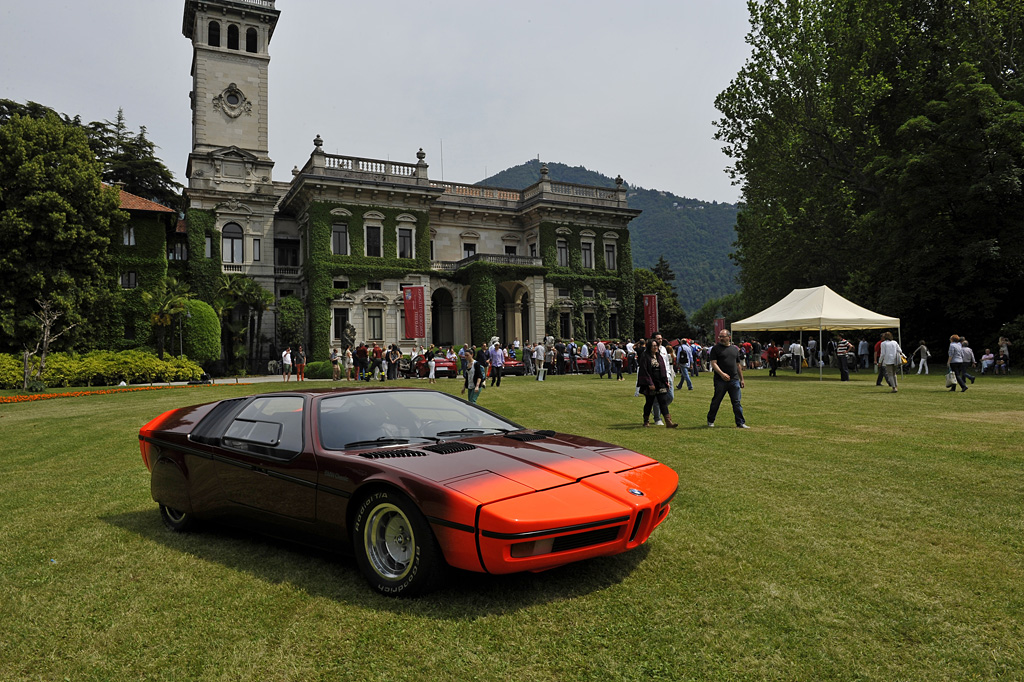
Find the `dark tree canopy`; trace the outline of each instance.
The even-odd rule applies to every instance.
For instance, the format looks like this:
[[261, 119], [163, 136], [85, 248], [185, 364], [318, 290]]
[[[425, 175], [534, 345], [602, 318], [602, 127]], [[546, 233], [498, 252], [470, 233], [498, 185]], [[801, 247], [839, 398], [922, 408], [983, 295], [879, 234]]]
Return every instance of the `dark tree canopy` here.
[[[111, 240], [119, 234], [127, 215], [120, 211], [117, 190], [100, 186], [101, 169], [81, 128], [67, 125], [51, 112], [39, 119], [15, 113], [0, 128], [0, 282], [0, 348], [10, 351], [31, 343], [37, 332], [34, 316], [36, 299], [50, 302], [65, 324], [81, 323], [111, 297], [113, 282], [109, 274]], [[87, 324], [75, 332], [89, 330]]]
[[126, 127], [123, 111], [119, 108], [115, 121], [92, 122], [86, 126], [90, 140], [90, 145], [104, 165], [103, 180], [111, 184], [122, 183], [126, 191], [172, 208], [179, 208], [181, 184], [175, 182], [171, 172], [156, 155], [156, 145], [146, 137], [146, 126], [140, 126], [138, 133], [134, 134]]
[[1024, 299], [1011, 295], [1024, 274], [1024, 76], [1018, 67], [1024, 57], [1024, 2], [1020, 0], [848, 0], [838, 3], [815, 0], [766, 0], [750, 3], [752, 56], [715, 103], [723, 114], [717, 134], [734, 163], [730, 170], [742, 186], [744, 206], [738, 219], [736, 253], [745, 304], [752, 311], [774, 302], [794, 288], [825, 284], [862, 305], [902, 318], [915, 337], [942, 338], [955, 331], [991, 335], [1005, 322], [1024, 312]]
[[685, 312], [679, 303], [675, 293], [665, 279], [646, 269], [636, 267], [634, 271], [636, 299], [634, 310], [633, 334], [634, 338], [643, 336], [644, 324], [644, 308], [641, 297], [645, 294], [658, 294], [659, 325], [660, 330], [666, 339], [692, 336], [692, 331]]
[[20, 103], [0, 98], [0, 126], [15, 114], [38, 119], [50, 115], [57, 116], [66, 124], [82, 128], [88, 139], [89, 146], [102, 164], [102, 180], [109, 184], [122, 184], [125, 191], [175, 209], [179, 207], [182, 186], [174, 180], [173, 174], [156, 155], [156, 145], [148, 139], [146, 127], [140, 125], [138, 134], [131, 132], [127, 127], [123, 110], [119, 108], [114, 122], [102, 121], [83, 124], [79, 115], [72, 118], [34, 102]]

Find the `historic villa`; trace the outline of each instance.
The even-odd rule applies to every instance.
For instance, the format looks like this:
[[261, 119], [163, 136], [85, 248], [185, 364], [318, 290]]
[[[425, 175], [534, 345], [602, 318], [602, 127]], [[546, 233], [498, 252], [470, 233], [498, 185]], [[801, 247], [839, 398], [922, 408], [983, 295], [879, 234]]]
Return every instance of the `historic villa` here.
[[[431, 180], [422, 149], [407, 163], [325, 154], [319, 134], [312, 141], [312, 153], [286, 182], [274, 181], [268, 150], [269, 48], [280, 13], [273, 0], [185, 0], [183, 32], [193, 43], [192, 88], [193, 144], [187, 167], [187, 248], [180, 251], [189, 277], [237, 272], [253, 278], [277, 297], [296, 296], [304, 303], [308, 322], [307, 340], [314, 359], [324, 359], [348, 323], [355, 327], [357, 340], [404, 344], [479, 342], [497, 334], [503, 341], [537, 339], [546, 334], [582, 337], [629, 335], [634, 307], [628, 222], [640, 212], [627, 207], [625, 187], [603, 188], [556, 182], [543, 167], [541, 181], [521, 191]], [[425, 285], [427, 338], [405, 339], [402, 286]]]

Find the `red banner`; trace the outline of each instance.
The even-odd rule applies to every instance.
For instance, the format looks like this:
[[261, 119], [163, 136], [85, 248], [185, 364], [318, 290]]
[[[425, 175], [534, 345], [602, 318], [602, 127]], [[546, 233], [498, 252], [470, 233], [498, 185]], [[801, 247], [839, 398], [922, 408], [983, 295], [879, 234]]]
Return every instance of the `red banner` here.
[[725, 322], [724, 318], [715, 318], [715, 331], [714, 338], [717, 339], [719, 333], [725, 329]]
[[403, 291], [405, 319], [405, 338], [426, 338], [425, 321], [425, 286], [406, 286]]
[[652, 338], [659, 328], [658, 305], [658, 299], [657, 294], [643, 294], [644, 315], [645, 329], [645, 338]]

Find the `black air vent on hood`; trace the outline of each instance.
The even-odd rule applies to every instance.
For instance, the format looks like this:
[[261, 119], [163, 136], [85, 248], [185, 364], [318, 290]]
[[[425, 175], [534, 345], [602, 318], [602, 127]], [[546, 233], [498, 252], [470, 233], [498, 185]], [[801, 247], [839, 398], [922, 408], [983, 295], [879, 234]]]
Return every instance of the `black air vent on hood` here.
[[388, 458], [422, 457], [428, 455], [428, 453], [416, 450], [401, 449], [391, 450], [375, 451], [360, 453], [360, 457], [369, 459]]
[[506, 433], [504, 437], [525, 442], [546, 439], [548, 434], [538, 432], [536, 433], [530, 433], [517, 432], [513, 433]]
[[454, 442], [448, 443], [441, 443], [434, 445], [426, 446], [422, 449], [441, 454], [450, 454], [477, 449], [474, 445], [466, 443]]

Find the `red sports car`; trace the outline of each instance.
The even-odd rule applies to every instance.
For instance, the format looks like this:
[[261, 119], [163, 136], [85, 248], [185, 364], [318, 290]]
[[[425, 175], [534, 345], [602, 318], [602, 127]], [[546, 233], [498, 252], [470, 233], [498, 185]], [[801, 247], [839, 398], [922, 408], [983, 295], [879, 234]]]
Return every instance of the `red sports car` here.
[[509, 358], [504, 361], [504, 366], [502, 372], [504, 376], [524, 376], [526, 373], [524, 364], [521, 360]]
[[448, 567], [496, 574], [543, 570], [588, 558], [619, 553], [641, 546], [666, 517], [679, 480], [674, 470], [634, 451], [582, 437], [528, 429], [455, 397], [437, 391], [382, 388], [346, 390], [313, 389], [230, 399], [166, 412], [142, 427], [139, 438], [143, 461], [151, 473], [151, 493], [168, 528], [182, 532], [200, 520], [220, 518], [244, 522], [280, 536], [352, 547], [360, 569], [374, 589], [388, 595], [415, 595], [434, 586]]
[[[442, 377], [454, 378], [458, 376], [459, 372], [455, 361], [449, 360], [443, 356], [435, 356], [435, 378], [444, 378]], [[422, 378], [426, 378], [429, 374], [426, 357], [422, 355], [418, 355], [410, 361], [408, 377], [413, 378], [417, 377]]]
[[588, 358], [577, 357], [577, 371], [580, 373], [594, 373], [594, 367], [593, 356], [586, 357]]

